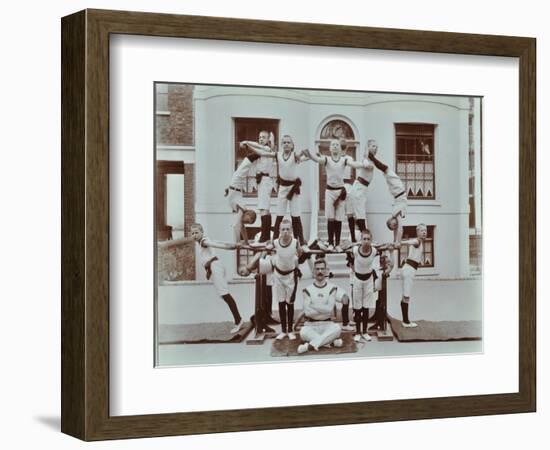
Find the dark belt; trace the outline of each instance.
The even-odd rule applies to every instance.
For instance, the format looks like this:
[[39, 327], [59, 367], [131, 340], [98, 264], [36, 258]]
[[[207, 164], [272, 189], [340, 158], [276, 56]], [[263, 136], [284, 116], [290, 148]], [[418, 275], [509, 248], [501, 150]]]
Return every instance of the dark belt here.
[[308, 317], [305, 317], [305, 321], [308, 322], [331, 322], [332, 320], [331, 318], [323, 319], [312, 319]]
[[394, 196], [395, 200], [396, 199], [400, 197], [405, 194], [405, 191], [402, 191], [402, 192]]
[[355, 272], [355, 276], [360, 280], [362, 281], [366, 281], [373, 275], [374, 271], [372, 271], [366, 274], [363, 274]]
[[343, 189], [343, 186], [337, 187], [332, 186], [327, 184], [326, 187], [326, 189], [331, 190], [339, 190]]
[[259, 184], [264, 176], [267, 177], [271, 176], [270, 175], [269, 173], [261, 172], [260, 172], [256, 174], [256, 180], [257, 184]]
[[351, 179], [344, 179], [344, 183], [347, 184], [353, 184], [353, 182], [354, 180], [350, 178]]
[[279, 177], [278, 181], [281, 186], [293, 186], [289, 191], [286, 196], [287, 200], [292, 200], [295, 194], [296, 195], [301, 193], [301, 191], [300, 187], [302, 183], [300, 177], [295, 180], [286, 180]]
[[243, 191], [242, 189], [236, 188], [232, 186], [229, 186], [229, 187], [225, 189], [225, 194], [223, 195], [227, 197], [229, 193], [229, 190], [237, 191], [242, 193]]
[[273, 266], [277, 273], [279, 273], [281, 275], [288, 275], [294, 272], [295, 272], [296, 269], [292, 269], [287, 271], [280, 270], [277, 266]]
[[299, 179], [293, 180], [286, 180], [282, 178], [279, 177], [278, 179], [278, 183], [282, 186], [290, 186], [295, 184], [298, 180]]
[[214, 261], [218, 260], [218, 257], [216, 256], [212, 258], [205, 263], [204, 267], [206, 271], [206, 277], [208, 281], [210, 279], [212, 274], [211, 265]]
[[357, 177], [357, 179], [362, 185], [363, 183], [363, 185], [368, 187], [370, 183], [365, 179], [361, 177]]
[[415, 269], [416, 270], [417, 270], [420, 264], [417, 262], [411, 259], [406, 259], [405, 263], [409, 265]]

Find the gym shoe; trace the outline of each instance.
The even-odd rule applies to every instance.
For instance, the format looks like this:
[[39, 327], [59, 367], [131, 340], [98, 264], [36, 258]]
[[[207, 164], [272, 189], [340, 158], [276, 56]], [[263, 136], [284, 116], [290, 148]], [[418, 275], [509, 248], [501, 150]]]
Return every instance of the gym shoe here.
[[408, 323], [402, 322], [402, 326], [406, 328], [414, 328], [418, 326], [418, 324], [414, 322], [410, 322]]
[[234, 334], [238, 332], [245, 324], [244, 320], [241, 320], [240, 322], [233, 327], [230, 331], [231, 334]]
[[355, 342], [360, 342], [361, 340], [361, 336], [362, 338], [361, 334], [355, 334], [353, 338]]
[[333, 341], [333, 346], [337, 348], [339, 348], [343, 346], [343, 340], [340, 338], [338, 338]]
[[344, 331], [354, 331], [355, 329], [355, 327], [351, 325], [347, 324], [349, 325], [342, 325], [341, 329]]
[[287, 335], [286, 333], [282, 332], [280, 333], [276, 336], [276, 340], [280, 340], [284, 339]]
[[302, 343], [304, 344], [300, 344], [297, 348], [297, 352], [298, 354], [302, 354], [308, 351], [309, 344], [307, 343]]
[[334, 248], [334, 252], [340, 253], [344, 251], [343, 250], [341, 246], [339, 245]]
[[368, 342], [372, 341], [372, 337], [367, 333], [362, 335], [363, 339]]
[[296, 339], [296, 335], [292, 332], [289, 332], [288, 335], [289, 340], [294, 340]]

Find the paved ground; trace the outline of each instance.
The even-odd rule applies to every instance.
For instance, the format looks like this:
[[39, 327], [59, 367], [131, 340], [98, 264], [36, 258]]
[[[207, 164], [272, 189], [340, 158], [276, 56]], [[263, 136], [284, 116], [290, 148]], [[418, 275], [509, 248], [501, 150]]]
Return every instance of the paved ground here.
[[[435, 281], [418, 279], [415, 283], [410, 311], [411, 319], [442, 320], [482, 320], [482, 280]], [[213, 286], [206, 284], [194, 285], [161, 287], [159, 291], [159, 323], [190, 323], [224, 321], [230, 318], [229, 311], [221, 299], [217, 298]], [[159, 366], [165, 366], [271, 362], [277, 363], [290, 361], [294, 358], [274, 358], [270, 356], [271, 341], [267, 340], [263, 345], [225, 344], [160, 345], [158, 354]], [[360, 344], [358, 352], [353, 354], [333, 355], [332, 358], [352, 358], [409, 356], [430, 354], [471, 353], [482, 351], [482, 341], [438, 342], [401, 343], [395, 340], [390, 342], [373, 342]], [[248, 318], [253, 312], [254, 294], [251, 284], [233, 284], [230, 289], [237, 301], [242, 315]], [[401, 289], [399, 280], [391, 280], [388, 284], [388, 314], [400, 317], [400, 303]], [[332, 280], [340, 286], [347, 289], [347, 279]], [[296, 308], [301, 309], [302, 300], [298, 297]], [[299, 287], [306, 286], [311, 280], [303, 280]], [[319, 358], [314, 355], [307, 355], [311, 359]]]

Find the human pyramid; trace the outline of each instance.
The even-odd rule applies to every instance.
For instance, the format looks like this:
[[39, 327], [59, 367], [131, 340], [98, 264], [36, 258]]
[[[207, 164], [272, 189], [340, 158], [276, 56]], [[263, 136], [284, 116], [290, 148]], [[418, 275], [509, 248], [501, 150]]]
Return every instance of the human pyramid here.
[[[305, 322], [299, 333], [304, 343], [298, 347], [299, 354], [325, 346], [342, 346], [341, 331], [355, 331], [354, 338], [356, 342], [371, 340], [367, 328], [370, 308], [375, 308], [382, 277], [388, 276], [394, 266], [393, 251], [405, 244], [409, 247], [408, 256], [402, 270], [402, 326], [417, 327], [416, 323], [409, 320], [409, 305], [414, 277], [421, 262], [427, 230], [426, 224], [417, 224], [416, 238], [403, 240], [403, 220], [406, 216], [407, 196], [403, 183], [396, 173], [376, 157], [378, 147], [375, 140], [369, 140], [363, 155], [357, 161], [345, 154], [346, 142], [340, 139], [330, 140], [330, 157], [306, 150], [296, 151], [291, 135], [282, 136], [280, 152], [275, 148], [273, 132], [261, 131], [257, 142], [242, 141], [240, 147], [249, 151], [234, 173], [225, 194], [234, 215], [234, 242], [215, 241], [205, 237], [202, 224], [191, 225], [191, 235], [197, 245], [200, 259], [208, 278], [212, 280], [218, 294], [228, 305], [235, 323], [230, 333], [237, 333], [245, 324], [229, 291], [225, 269], [215, 254], [213, 248], [229, 250], [242, 249], [252, 250], [256, 254], [247, 265], [239, 268], [239, 275], [246, 276], [255, 271], [267, 275], [267, 284], [272, 287], [272, 294], [278, 303], [281, 331], [275, 339], [296, 339], [294, 332], [294, 304], [301, 274], [299, 266], [308, 261], [314, 278], [314, 282], [303, 290]], [[310, 161], [325, 167], [327, 178], [325, 197], [325, 214], [327, 221], [328, 243], [315, 238], [306, 245], [301, 220], [301, 194], [302, 184], [297, 172], [298, 165]], [[366, 194], [374, 176], [374, 168], [381, 170], [393, 199], [392, 213], [385, 224], [393, 233], [393, 242], [377, 244], [367, 226], [366, 207]], [[350, 298], [345, 291], [327, 280], [328, 270], [325, 254], [345, 254], [350, 270], [351, 298], [355, 328], [350, 324], [349, 311]], [[245, 183], [251, 169], [255, 164], [261, 231], [256, 242], [248, 242], [245, 226], [256, 221], [256, 212], [246, 208], [243, 198]], [[270, 206], [272, 189], [277, 188], [277, 204], [275, 224], [272, 231]], [[342, 223], [347, 214], [352, 241], [341, 242]], [[341, 303], [342, 327], [332, 321], [337, 303]], [[271, 176], [274, 164], [277, 170], [277, 183]], [[351, 178], [351, 168], [357, 170], [355, 182]], [[356, 239], [356, 225], [361, 237]], [[270, 324], [278, 323], [269, 316]], [[271, 298], [267, 310], [271, 313]]]

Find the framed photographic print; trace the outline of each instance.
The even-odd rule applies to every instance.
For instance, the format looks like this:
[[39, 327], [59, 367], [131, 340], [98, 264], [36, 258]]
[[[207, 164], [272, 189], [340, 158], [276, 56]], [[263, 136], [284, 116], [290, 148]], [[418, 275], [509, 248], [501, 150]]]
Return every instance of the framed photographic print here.
[[[62, 431], [85, 440], [206, 433], [535, 411], [535, 319], [535, 39], [526, 38], [110, 11], [86, 10], [62, 19]], [[367, 386], [359, 392], [344, 380], [364, 375]]]

